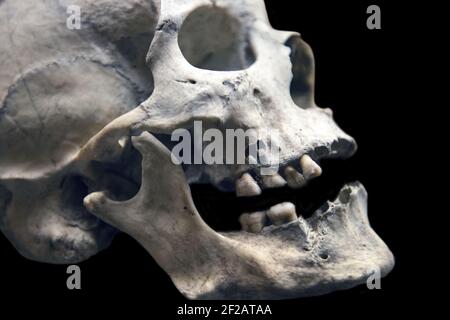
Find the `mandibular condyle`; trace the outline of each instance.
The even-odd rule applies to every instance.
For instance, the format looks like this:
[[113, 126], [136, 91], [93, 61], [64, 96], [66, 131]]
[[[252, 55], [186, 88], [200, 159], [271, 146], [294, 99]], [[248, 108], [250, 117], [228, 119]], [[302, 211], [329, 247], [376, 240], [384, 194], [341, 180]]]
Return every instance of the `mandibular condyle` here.
[[[0, 6], [9, 10], [0, 10], [0, 43], [10, 43], [0, 49], [0, 98], [0, 229], [24, 257], [46, 263], [71, 264], [86, 260], [108, 246], [117, 233], [124, 232], [136, 239], [168, 274], [178, 289], [189, 299], [279, 299], [319, 295], [365, 283], [374, 267], [384, 276], [394, 267], [394, 258], [389, 249], [370, 226], [367, 214], [367, 192], [360, 182], [344, 184], [336, 198], [328, 200], [310, 215], [302, 212], [294, 200], [276, 196], [268, 199], [271, 189], [295, 193], [304, 191], [327, 170], [320, 163], [327, 159], [347, 159], [357, 151], [356, 142], [336, 124], [329, 109], [317, 107], [314, 98], [314, 58], [311, 49], [297, 33], [276, 30], [271, 27], [263, 0], [218, 0], [213, 3], [201, 0], [123, 1], [104, 1], [104, 6], [96, 6], [87, 1], [80, 4], [82, 29], [66, 28], [64, 3], [52, 4], [5, 0]], [[237, 199], [246, 199], [260, 209], [246, 211], [241, 207], [230, 213], [241, 228], [220, 233], [206, 223], [192, 195], [193, 184], [207, 185]], [[38, 33], [31, 31], [44, 13], [48, 19]], [[25, 18], [11, 22], [8, 16], [12, 13]], [[208, 212], [211, 217], [220, 213]]]

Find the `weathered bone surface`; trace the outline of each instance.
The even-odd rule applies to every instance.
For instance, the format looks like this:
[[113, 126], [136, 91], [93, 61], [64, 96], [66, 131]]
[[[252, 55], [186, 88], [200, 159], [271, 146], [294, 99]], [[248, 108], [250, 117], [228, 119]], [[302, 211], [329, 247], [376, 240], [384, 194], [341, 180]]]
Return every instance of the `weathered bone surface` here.
[[171, 277], [178, 289], [186, 296], [193, 299], [261, 299], [288, 298], [323, 294], [339, 288], [348, 288], [364, 282], [379, 267], [382, 276], [392, 269], [393, 258], [388, 248], [370, 227], [367, 217], [367, 193], [360, 183], [345, 185], [335, 202], [330, 202], [308, 219], [299, 218], [285, 225], [267, 227], [258, 235], [245, 232], [218, 234], [205, 224], [195, 208], [183, 170], [171, 163], [169, 151], [151, 134], [144, 132], [140, 137], [133, 137], [133, 144], [143, 155], [142, 175], [143, 179], [140, 191], [134, 198], [124, 202], [111, 201], [104, 193], [91, 193], [84, 201], [88, 209], [109, 223], [130, 234], [142, 244]]
[[[108, 244], [117, 230], [125, 231], [140, 242], [170, 276], [179, 290], [189, 298], [202, 299], [221, 298], [240, 299], [287, 298], [322, 294], [364, 283], [375, 268], [385, 275], [392, 269], [394, 262], [391, 252], [370, 227], [367, 217], [367, 194], [359, 182], [344, 186], [336, 200], [326, 204], [311, 217], [305, 220], [291, 203], [281, 203], [266, 210], [241, 215], [242, 232], [217, 233], [202, 220], [192, 200], [189, 183], [208, 183], [222, 190], [235, 191], [237, 196], [254, 196], [266, 189], [287, 185], [294, 189], [302, 188], [322, 173], [320, 159], [350, 157], [356, 150], [356, 142], [336, 125], [330, 110], [317, 107], [314, 101], [314, 61], [311, 49], [297, 33], [274, 30], [270, 25], [263, 0], [164, 0], [160, 1], [128, 0], [76, 0], [69, 3], [80, 5], [89, 24], [79, 32], [65, 28], [65, 1], [42, 0], [29, 11], [31, 4], [7, 0], [0, 3], [1, 41], [10, 45], [0, 53], [0, 227], [20, 252], [31, 259], [55, 263], [77, 262], [87, 258]], [[179, 128], [192, 129], [196, 120], [201, 120], [205, 129], [255, 129], [261, 132], [279, 131], [279, 141], [271, 141], [268, 136], [259, 137], [264, 144], [276, 143], [280, 150], [280, 171], [269, 177], [257, 177], [256, 165], [173, 165], [170, 156], [170, 133]], [[38, 34], [34, 32], [35, 23], [43, 16], [51, 19]], [[26, 12], [25, 18], [13, 19]]]
[[[82, 199], [89, 191], [103, 189], [114, 181], [114, 176], [105, 177], [106, 166], [96, 172], [103, 177], [103, 181], [91, 179], [91, 174], [79, 170], [79, 166], [74, 161], [83, 145], [109, 122], [135, 107], [152, 93], [153, 85], [151, 74], [144, 66], [145, 56], [152, 38], [159, 11], [158, 2], [141, 0], [89, 0], [57, 1], [51, 0], [29, 1], [8, 0], [0, 2], [0, 228], [22, 255], [35, 260], [56, 263], [66, 263], [82, 261], [107, 246], [117, 231], [98, 220], [86, 211], [82, 204]], [[82, 30], [69, 30], [66, 25], [66, 4], [82, 6]]]

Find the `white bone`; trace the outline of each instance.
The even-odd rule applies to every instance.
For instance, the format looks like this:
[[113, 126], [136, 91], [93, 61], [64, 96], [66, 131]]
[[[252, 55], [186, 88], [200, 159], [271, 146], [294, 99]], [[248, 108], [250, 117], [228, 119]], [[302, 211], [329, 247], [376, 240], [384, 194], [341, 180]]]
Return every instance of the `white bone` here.
[[[394, 265], [392, 253], [370, 227], [367, 217], [366, 192], [360, 183], [348, 184], [325, 212], [317, 211], [311, 218], [294, 220], [292, 208], [270, 209], [273, 225], [262, 228], [265, 217], [260, 213], [240, 217], [240, 222], [249, 232], [218, 233], [204, 222], [195, 208], [188, 183], [210, 183], [219, 188], [225, 188], [223, 182], [256, 168], [241, 164], [176, 166], [171, 161], [170, 151], [161, 143], [177, 129], [191, 129], [195, 121], [201, 120], [204, 126], [222, 131], [253, 128], [262, 132], [259, 141], [270, 141], [270, 133], [277, 131], [281, 167], [316, 148], [322, 148], [323, 156], [350, 157], [356, 150], [355, 141], [336, 125], [329, 110], [318, 108], [314, 101], [314, 59], [311, 49], [296, 32], [284, 32], [271, 28], [263, 0], [164, 0], [160, 1], [144, 0], [88, 0], [32, 1], [2, 0], [0, 14], [0, 44], [0, 60], [0, 228], [21, 254], [31, 259], [53, 263], [72, 263], [85, 260], [109, 244], [117, 230], [124, 231], [137, 240], [169, 275], [178, 289], [190, 299], [278, 299], [320, 294], [365, 283], [368, 270], [378, 265], [384, 277]], [[293, 168], [286, 169], [287, 184], [296, 188], [303, 186], [305, 180], [317, 176], [321, 169], [307, 157], [300, 161], [305, 178]], [[67, 4], [81, 6], [83, 11], [82, 30], [67, 29]], [[261, 189], [247, 173], [237, 184], [238, 195], [260, 195]], [[282, 180], [276, 176], [269, 184], [278, 185]], [[132, 53], [124, 50], [125, 46], [135, 47]]]

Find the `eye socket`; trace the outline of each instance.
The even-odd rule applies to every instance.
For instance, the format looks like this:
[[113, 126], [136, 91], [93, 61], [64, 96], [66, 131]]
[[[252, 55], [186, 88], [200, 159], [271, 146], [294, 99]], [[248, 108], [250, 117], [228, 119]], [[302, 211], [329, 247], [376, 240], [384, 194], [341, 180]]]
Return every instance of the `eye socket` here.
[[295, 103], [300, 107], [306, 109], [312, 107], [314, 104], [314, 98], [315, 66], [313, 53], [309, 45], [304, 42], [299, 36], [293, 36], [286, 41], [285, 45], [291, 49], [290, 59], [291, 58], [293, 78], [290, 86], [291, 95]]
[[244, 29], [240, 21], [234, 17], [225, 9], [217, 7], [203, 6], [193, 11], [185, 20], [181, 28], [178, 38], [180, 49], [187, 61], [194, 66], [198, 68], [219, 71], [233, 71], [246, 69], [254, 63], [256, 59]]

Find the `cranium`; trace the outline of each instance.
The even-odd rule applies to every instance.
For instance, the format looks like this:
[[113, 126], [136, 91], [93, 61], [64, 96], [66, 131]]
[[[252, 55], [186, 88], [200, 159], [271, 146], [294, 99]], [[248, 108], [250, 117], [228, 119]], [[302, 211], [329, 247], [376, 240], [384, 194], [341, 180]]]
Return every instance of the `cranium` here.
[[[362, 284], [376, 267], [383, 276], [392, 269], [394, 262], [391, 252], [370, 227], [367, 217], [367, 195], [361, 183], [351, 183], [342, 187], [335, 200], [327, 201], [309, 217], [303, 217], [282, 194], [289, 189], [306, 190], [313, 179], [322, 173], [319, 163], [326, 159], [350, 157], [356, 150], [356, 142], [337, 126], [329, 109], [318, 108], [314, 101], [314, 61], [311, 49], [297, 33], [274, 30], [269, 24], [263, 0], [163, 0], [161, 6], [153, 38], [146, 59], [149, 70], [128, 66], [141, 56], [130, 57], [121, 51], [116, 35], [133, 43], [133, 35], [146, 34], [151, 38], [151, 31], [136, 31], [132, 16], [120, 22], [126, 27], [103, 23], [97, 32], [108, 42], [117, 44], [117, 51], [87, 47], [90, 58], [93, 50], [108, 62], [96, 62], [101, 68], [83, 64], [86, 58], [71, 59], [63, 52], [61, 59], [75, 69], [72, 78], [86, 81], [82, 97], [72, 98], [64, 91], [66, 78], [57, 76], [65, 65], [44, 64], [44, 77], [36, 75], [37, 71], [22, 73], [15, 85], [8, 87], [2, 110], [2, 148], [1, 194], [5, 212], [2, 227], [21, 252], [32, 258], [52, 262], [79, 261], [96, 252], [116, 229], [126, 232], [142, 244], [168, 274], [181, 292], [189, 298], [258, 298], [286, 298], [321, 294]], [[279, 172], [268, 176], [259, 175], [260, 166], [248, 164], [176, 165], [171, 157], [171, 133], [180, 128], [192, 130], [195, 121], [201, 121], [203, 126], [224, 132], [228, 129], [256, 129], [267, 133], [278, 129]], [[242, 227], [241, 231], [217, 232], [199, 214], [190, 189], [194, 184], [208, 184], [225, 193], [230, 191], [247, 198], [247, 207], [259, 208], [252, 213], [229, 212]], [[88, 100], [94, 114], [79, 108], [72, 113], [86, 121], [78, 125], [84, 129], [51, 143], [63, 126], [38, 113], [39, 101], [61, 105], [71, 102], [81, 105]], [[92, 218], [85, 209], [100, 219], [100, 227], [81, 232]], [[100, 8], [95, 8], [92, 22], [109, 21]], [[104, 80], [106, 92], [89, 92], [93, 83]], [[31, 131], [35, 140], [27, 146], [17, 143], [21, 135], [28, 136]], [[37, 114], [37, 127], [27, 128], [29, 113]], [[272, 143], [267, 135], [258, 137], [262, 145]], [[215, 212], [200, 212], [204, 216], [219, 218]], [[118, 3], [105, 1], [113, 13]], [[64, 238], [62, 249], [55, 250], [55, 243]], [[139, 93], [149, 95], [141, 104]], [[132, 7], [141, 1], [125, 1]], [[106, 103], [118, 107], [108, 109]]]
[[[144, 49], [141, 43], [142, 38], [151, 40], [159, 8], [158, 4], [148, 1], [78, 1], [42, 1], [32, 2], [4, 1], [0, 3], [0, 35], [2, 46], [0, 57], [0, 211], [1, 229], [23, 255], [34, 260], [56, 263], [66, 263], [82, 261], [107, 246], [116, 231], [103, 223], [87, 212], [82, 203], [83, 196], [98, 184], [110, 184], [117, 176], [111, 176], [92, 180], [92, 174], [86, 171], [78, 154], [83, 145], [110, 121], [132, 109], [152, 91], [153, 85], [150, 73], [143, 72], [142, 66], [148, 47]], [[84, 29], [79, 30], [69, 30], [66, 25], [66, 4], [79, 5], [83, 10]], [[110, 16], [115, 16], [114, 23], [110, 20]]]

